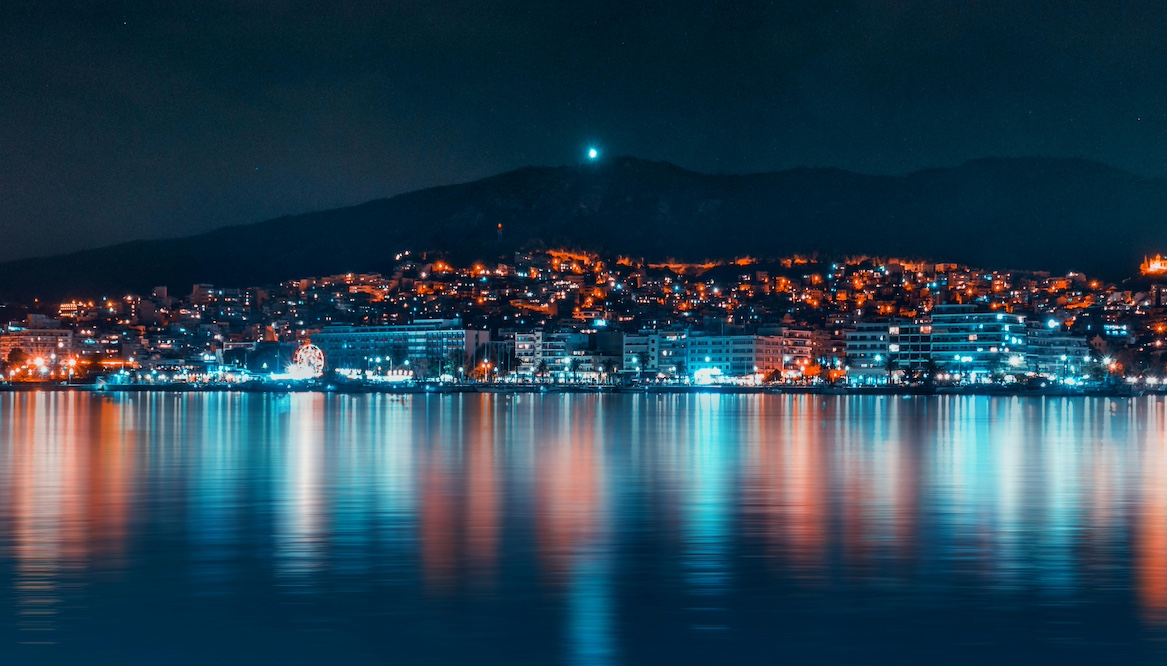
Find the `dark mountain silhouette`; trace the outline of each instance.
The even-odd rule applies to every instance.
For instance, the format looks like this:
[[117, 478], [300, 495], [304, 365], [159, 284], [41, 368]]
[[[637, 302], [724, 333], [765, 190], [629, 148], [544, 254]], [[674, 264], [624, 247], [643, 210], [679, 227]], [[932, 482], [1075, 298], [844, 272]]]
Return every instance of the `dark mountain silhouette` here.
[[952, 168], [924, 170], [901, 177], [873, 176], [832, 169], [799, 169], [754, 175], [706, 175], [662, 163], [619, 157], [599, 164], [551, 168], [526, 168], [471, 183], [428, 189], [346, 208], [286, 217], [175, 240], [139, 241], [55, 257], [0, 263], [0, 300], [40, 296], [47, 299], [147, 291], [154, 285], [168, 285], [179, 294], [196, 281], [225, 286], [260, 285], [297, 277], [387, 269], [400, 249], [443, 251], [454, 261], [490, 260], [533, 245], [601, 250], [642, 258], [691, 260], [817, 253], [826, 257], [861, 254], [963, 262], [982, 267], [1081, 272], [1114, 280], [1134, 273], [1144, 253], [1167, 250], [1167, 180], [1142, 178], [1101, 164], [1075, 159], [983, 159]]

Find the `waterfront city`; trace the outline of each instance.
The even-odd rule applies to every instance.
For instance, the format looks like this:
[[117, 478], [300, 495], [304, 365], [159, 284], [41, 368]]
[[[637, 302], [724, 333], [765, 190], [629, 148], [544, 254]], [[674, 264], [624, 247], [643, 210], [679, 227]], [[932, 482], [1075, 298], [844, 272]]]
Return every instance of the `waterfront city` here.
[[639, 388], [912, 389], [992, 389], [1021, 392], [1128, 391], [1157, 390], [1167, 377], [1162, 354], [1167, 331], [1167, 273], [1162, 258], [1144, 259], [1138, 276], [1115, 284], [1079, 274], [990, 270], [954, 264], [861, 257], [830, 262], [800, 257], [769, 261], [746, 258], [715, 264], [655, 263], [583, 252], [550, 250], [516, 253], [511, 262], [454, 266], [436, 254], [398, 252], [393, 273], [316, 276], [259, 286], [196, 285], [179, 293], [161, 285], [148, 294], [126, 294], [93, 299], [5, 306], [0, 356], [7, 386], [242, 388], [433, 390], [451, 386]]

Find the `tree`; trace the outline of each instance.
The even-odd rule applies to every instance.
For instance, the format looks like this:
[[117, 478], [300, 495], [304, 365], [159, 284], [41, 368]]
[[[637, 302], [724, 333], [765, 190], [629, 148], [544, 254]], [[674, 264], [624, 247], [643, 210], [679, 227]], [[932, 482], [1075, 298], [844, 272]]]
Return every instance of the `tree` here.
[[990, 372], [994, 382], [997, 383], [1003, 383], [1005, 372], [1005, 361], [1002, 354], [997, 354], [992, 357], [990, 365]]
[[934, 386], [939, 370], [937, 363], [932, 358], [928, 358], [925, 363], [923, 369], [923, 382], [926, 387], [930, 387]]
[[638, 370], [638, 375], [642, 380], [647, 369], [651, 358], [648, 352], [642, 351], [637, 353], [636, 355]]
[[609, 383], [615, 383], [620, 367], [617, 362], [613, 360], [609, 360], [605, 365]]
[[536, 374], [538, 377], [545, 378], [548, 372], [549, 368], [548, 364], [546, 359], [540, 359], [537, 365], [536, 370]]
[[569, 359], [567, 367], [568, 372], [571, 373], [573, 383], [578, 382], [578, 370], [580, 363], [580, 359], [576, 357], [573, 357]]
[[15, 347], [10, 350], [7, 359], [8, 365], [12, 367], [18, 367], [25, 364], [28, 359], [27, 353], [21, 347]]
[[433, 369], [429, 359], [425, 357], [420, 357], [411, 361], [411, 365], [414, 372], [414, 378], [429, 379]]
[[450, 351], [442, 361], [441, 374], [456, 376], [458, 371], [461, 353], [457, 351]]
[[887, 374], [888, 384], [895, 383], [896, 374], [899, 370], [899, 363], [889, 355], [888, 355], [885, 361], [885, 370]]

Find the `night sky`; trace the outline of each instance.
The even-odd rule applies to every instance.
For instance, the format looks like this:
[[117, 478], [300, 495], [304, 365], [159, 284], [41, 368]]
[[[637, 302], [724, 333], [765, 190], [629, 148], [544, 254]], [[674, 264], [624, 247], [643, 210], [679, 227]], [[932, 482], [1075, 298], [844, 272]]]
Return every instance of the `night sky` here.
[[465, 181], [526, 165], [577, 163], [590, 143], [608, 154], [634, 155], [708, 172], [747, 172], [803, 166], [834, 166], [871, 173], [896, 174], [988, 156], [1081, 156], [1150, 176], [1167, 175], [1167, 2], [965, 1], [628, 2], [368, 2], [335, 8], [324, 2], [0, 2], [0, 259], [40, 255], [139, 238], [173, 236], [294, 213], [351, 204], [423, 187]]

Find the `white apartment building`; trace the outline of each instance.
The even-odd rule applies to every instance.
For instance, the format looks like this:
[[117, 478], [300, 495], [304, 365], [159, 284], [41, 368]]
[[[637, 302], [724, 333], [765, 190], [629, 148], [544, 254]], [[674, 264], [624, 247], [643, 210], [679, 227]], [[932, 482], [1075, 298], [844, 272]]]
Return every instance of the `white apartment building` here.
[[625, 334], [623, 340], [623, 354], [622, 365], [624, 373], [636, 375], [678, 377], [688, 374], [687, 357], [688, 332], [683, 330], [661, 331], [653, 329], [643, 329], [635, 334]]
[[706, 335], [691, 333], [688, 339], [687, 358], [687, 368], [690, 374], [696, 377], [705, 376], [714, 376], [738, 378], [756, 374], [766, 375], [783, 369], [783, 336], [743, 335]]

